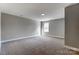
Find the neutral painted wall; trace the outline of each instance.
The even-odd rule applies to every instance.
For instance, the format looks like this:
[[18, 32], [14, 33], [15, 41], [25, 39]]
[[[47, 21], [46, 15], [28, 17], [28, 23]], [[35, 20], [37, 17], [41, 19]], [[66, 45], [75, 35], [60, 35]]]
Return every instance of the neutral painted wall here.
[[[64, 38], [64, 30], [65, 32], [64, 27], [65, 29], [64, 25], [65, 21], [64, 23], [64, 18], [60, 18], [62, 19], [58, 19], [54, 20], [54, 32], [53, 30], [54, 33], [55, 34], [51, 33], [54, 35], [54, 37], [56, 37]], [[53, 29], [52, 27], [52, 30], [50, 29], [50, 32], [52, 32]], [[51, 24], [51, 27], [50, 28], [53, 26]]]
[[0, 12], [0, 53], [1, 51], [1, 10]]
[[[49, 22], [49, 32], [45, 33], [42, 31], [43, 33], [44, 34], [42, 35], [55, 37], [64, 38], [64, 25], [65, 21], [64, 23], [64, 18], [59, 18], [61, 19], [51, 20], [46, 22]], [[44, 21], [43, 24], [45, 23]]]
[[75, 4], [75, 5], [70, 6], [65, 9], [65, 45], [77, 48], [79, 48], [79, 4]]
[[21, 17], [8, 14], [2, 13], [1, 16], [1, 34], [2, 36], [1, 41], [14, 39], [19, 38], [31, 36], [40, 34], [38, 33], [39, 29], [38, 30], [39, 26], [39, 22], [37, 21], [32, 20], [27, 18], [28, 19], [24, 18]]

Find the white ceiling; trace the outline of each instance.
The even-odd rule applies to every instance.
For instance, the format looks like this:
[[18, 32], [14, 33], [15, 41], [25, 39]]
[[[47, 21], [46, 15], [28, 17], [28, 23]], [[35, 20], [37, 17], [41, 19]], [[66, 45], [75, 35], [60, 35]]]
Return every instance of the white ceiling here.
[[[3, 12], [15, 15], [23, 17], [28, 18], [35, 20], [41, 21], [45, 21], [53, 19], [64, 18], [64, 8], [72, 3], [0, 3], [0, 10]], [[44, 16], [40, 15], [42, 14], [46, 14]]]

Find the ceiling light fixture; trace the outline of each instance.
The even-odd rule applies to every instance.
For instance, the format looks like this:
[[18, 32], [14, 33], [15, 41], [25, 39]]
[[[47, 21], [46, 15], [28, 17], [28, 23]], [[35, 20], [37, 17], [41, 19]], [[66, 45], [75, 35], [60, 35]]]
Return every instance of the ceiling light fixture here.
[[43, 16], [46, 14], [41, 14]]

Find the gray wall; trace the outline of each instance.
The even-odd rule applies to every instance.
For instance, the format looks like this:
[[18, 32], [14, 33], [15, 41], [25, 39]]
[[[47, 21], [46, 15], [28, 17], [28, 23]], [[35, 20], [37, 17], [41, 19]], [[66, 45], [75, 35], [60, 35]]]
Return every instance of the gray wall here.
[[0, 13], [0, 53], [1, 51], [1, 11]]
[[79, 48], [79, 4], [74, 5], [70, 6], [65, 9], [65, 15], [66, 13], [65, 18], [65, 30], [66, 28], [65, 33], [65, 45], [77, 48]]
[[[64, 18], [59, 18], [61, 19], [51, 20], [46, 22], [49, 22], [49, 32], [48, 33], [44, 33], [42, 30], [43, 35], [48, 36], [56, 37], [63, 38], [64, 38], [64, 25], [65, 21], [64, 23]], [[43, 24], [45, 23], [44, 21]]]
[[27, 19], [21, 17], [8, 14], [2, 13], [1, 16], [1, 34], [2, 36], [1, 41], [5, 40], [9, 40], [19, 38], [31, 36], [40, 34], [38, 32], [39, 22], [37, 21], [32, 20], [27, 18]]
[[[63, 18], [59, 19], [58, 19], [54, 21], [54, 32], [53, 30], [54, 34], [52, 33], [54, 36], [55, 37], [65, 38], [64, 37], [64, 33], [65, 35], [64, 30], [65, 32], [64, 27], [65, 29], [64, 23], [65, 23]], [[52, 30], [50, 29], [51, 33], [52, 32], [53, 28]], [[51, 24], [51, 27], [50, 28], [53, 26]]]

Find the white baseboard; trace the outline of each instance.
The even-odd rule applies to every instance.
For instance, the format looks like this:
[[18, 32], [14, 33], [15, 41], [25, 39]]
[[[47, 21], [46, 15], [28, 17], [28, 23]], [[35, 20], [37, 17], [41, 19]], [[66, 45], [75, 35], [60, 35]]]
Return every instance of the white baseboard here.
[[65, 45], [64, 47], [72, 50], [77, 51], [79, 52], [79, 48], [77, 48], [70, 46]]
[[29, 38], [39, 36], [37, 35], [32, 35], [34, 36], [23, 37], [12, 39], [1, 41], [1, 43], [4, 43], [12, 41], [19, 40], [26, 38]]
[[50, 37], [57, 38], [64, 39], [64, 37], [57, 36], [53, 36], [49, 35], [47, 36]]
[[53, 36], [53, 38], [57, 38], [64, 39], [64, 37], [57, 36]]

